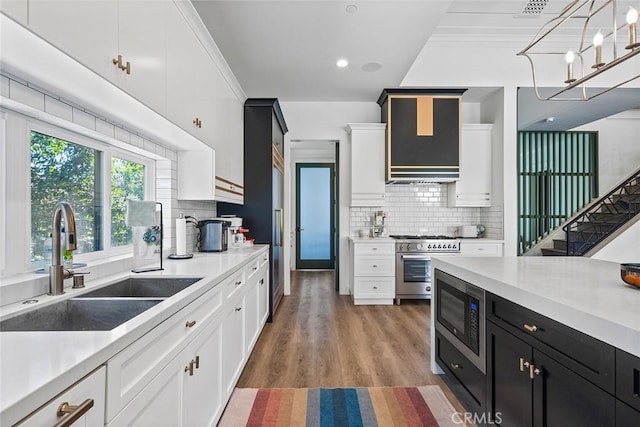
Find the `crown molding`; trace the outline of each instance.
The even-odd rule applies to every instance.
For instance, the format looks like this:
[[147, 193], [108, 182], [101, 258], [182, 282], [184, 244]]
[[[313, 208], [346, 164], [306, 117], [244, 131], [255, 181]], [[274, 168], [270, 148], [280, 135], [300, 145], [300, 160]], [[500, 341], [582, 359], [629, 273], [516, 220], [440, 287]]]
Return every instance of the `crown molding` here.
[[186, 0], [173, 0], [176, 6], [198, 38], [209, 55], [238, 99], [243, 103], [247, 98], [247, 96], [221, 52], [192, 3]]

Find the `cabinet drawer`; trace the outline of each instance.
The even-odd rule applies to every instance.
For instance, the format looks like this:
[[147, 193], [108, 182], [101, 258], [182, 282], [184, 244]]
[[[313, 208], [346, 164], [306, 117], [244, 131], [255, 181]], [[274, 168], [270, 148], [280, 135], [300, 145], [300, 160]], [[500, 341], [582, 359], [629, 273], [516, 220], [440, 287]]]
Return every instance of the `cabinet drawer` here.
[[59, 395], [55, 397], [45, 405], [29, 416], [15, 425], [24, 427], [35, 426], [45, 426], [54, 425], [62, 418], [57, 415], [58, 407], [65, 402], [71, 405], [79, 405], [89, 399], [93, 399], [93, 406], [87, 411], [85, 415], [78, 420], [77, 425], [96, 426], [104, 424], [105, 387], [105, 373], [106, 369], [102, 366], [82, 379]]
[[354, 278], [354, 297], [359, 298], [395, 298], [395, 278]]
[[395, 256], [395, 243], [380, 243], [356, 243], [354, 246], [354, 252], [355, 256], [370, 255], [388, 255]]
[[502, 244], [496, 243], [469, 243], [462, 241], [460, 245], [460, 251], [461, 255], [468, 256], [502, 256]]
[[215, 315], [221, 312], [222, 302], [222, 286], [218, 285], [165, 321], [108, 361], [107, 377], [108, 381], [106, 421], [108, 422], [134, 397], [145, 387], [148, 383], [183, 347], [183, 342], [199, 330]]
[[243, 287], [246, 282], [246, 269], [244, 269], [234, 274], [228, 279], [223, 282], [224, 291], [225, 299], [233, 298]]
[[614, 379], [615, 350], [612, 346], [532, 311], [492, 294], [487, 294], [487, 317], [529, 343], [539, 348], [572, 370], [610, 393], [614, 392]]
[[249, 263], [249, 264], [245, 269], [245, 275], [247, 282], [260, 270], [261, 259], [259, 258], [255, 260]]
[[260, 256], [260, 265], [261, 267], [267, 264], [268, 264], [269, 260], [269, 253], [270, 252], [266, 251]]
[[637, 357], [616, 348], [616, 397], [640, 412], [640, 358]]
[[358, 257], [355, 259], [354, 274], [357, 276], [393, 276], [395, 269], [395, 260], [391, 257]]
[[436, 332], [436, 359], [441, 368], [445, 370], [449, 376], [455, 378], [480, 408], [484, 407], [486, 391], [486, 376], [479, 370], [447, 340]]

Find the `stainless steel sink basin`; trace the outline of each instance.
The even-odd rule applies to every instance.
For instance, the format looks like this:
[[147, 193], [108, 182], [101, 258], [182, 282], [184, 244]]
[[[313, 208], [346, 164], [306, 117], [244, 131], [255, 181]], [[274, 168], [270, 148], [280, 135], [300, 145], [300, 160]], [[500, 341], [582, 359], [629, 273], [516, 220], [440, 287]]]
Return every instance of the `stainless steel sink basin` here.
[[87, 293], [76, 297], [77, 298], [116, 297], [137, 297], [168, 298], [185, 289], [202, 278], [144, 278], [132, 277], [124, 280]]
[[110, 330], [131, 319], [162, 301], [162, 299], [124, 299], [120, 298], [84, 299], [72, 298], [13, 317], [0, 322], [0, 331], [103, 331]]

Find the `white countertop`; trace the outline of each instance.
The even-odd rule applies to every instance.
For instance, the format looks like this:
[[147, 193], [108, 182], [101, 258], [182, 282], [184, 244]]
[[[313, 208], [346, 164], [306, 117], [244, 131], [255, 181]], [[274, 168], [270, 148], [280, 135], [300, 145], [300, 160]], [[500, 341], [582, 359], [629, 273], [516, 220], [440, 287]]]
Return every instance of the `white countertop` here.
[[354, 242], [357, 243], [390, 243], [395, 242], [395, 239], [393, 239], [389, 237], [350, 237], [349, 239]]
[[460, 278], [488, 291], [630, 353], [640, 357], [640, 289], [626, 284], [621, 280], [619, 264], [611, 262], [580, 257], [533, 257], [461, 257], [433, 258], [433, 267]]
[[[233, 249], [223, 253], [197, 253], [189, 260], [167, 260], [163, 262], [164, 271], [135, 274], [130, 272], [118, 274], [103, 280], [88, 283], [86, 288], [80, 290], [64, 289], [67, 293], [61, 296], [39, 296], [37, 304], [27, 306], [29, 310], [72, 297], [123, 279], [130, 276], [141, 277], [175, 276], [180, 277], [204, 277], [200, 281], [110, 331], [32, 332], [0, 332], [0, 425], [12, 425], [67, 387], [73, 384], [150, 330], [239, 269], [246, 261], [257, 256], [269, 246], [257, 245], [249, 248]], [[6, 314], [24, 311], [22, 304], [18, 303], [1, 308], [0, 318], [5, 318]]]

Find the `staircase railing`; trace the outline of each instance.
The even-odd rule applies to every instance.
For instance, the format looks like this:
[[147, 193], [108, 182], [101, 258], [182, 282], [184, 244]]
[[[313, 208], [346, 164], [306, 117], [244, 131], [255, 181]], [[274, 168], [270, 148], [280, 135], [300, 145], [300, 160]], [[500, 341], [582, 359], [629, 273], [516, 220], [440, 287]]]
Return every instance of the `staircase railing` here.
[[562, 227], [566, 233], [567, 251], [567, 256], [581, 256], [621, 227], [640, 212], [640, 168], [616, 187]]

